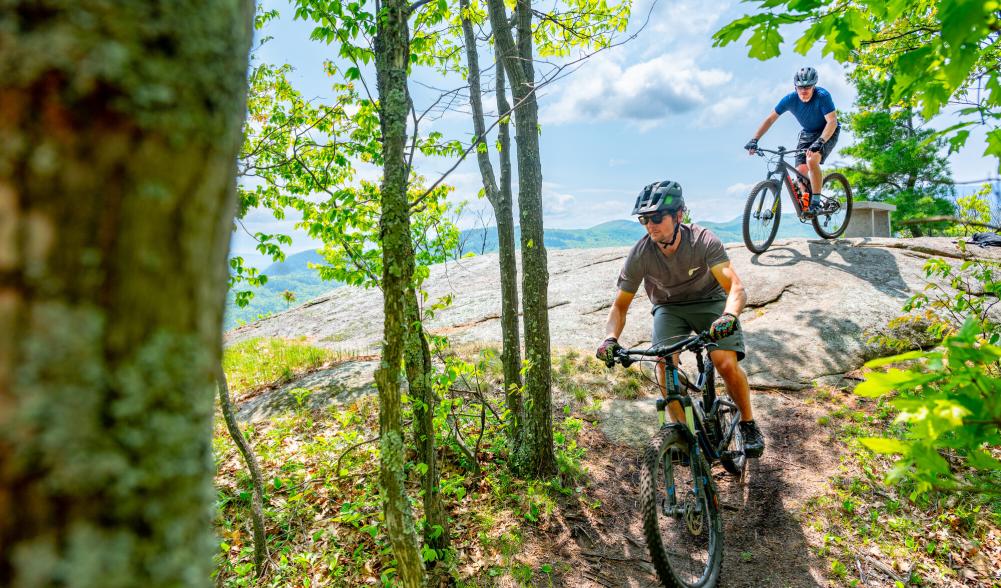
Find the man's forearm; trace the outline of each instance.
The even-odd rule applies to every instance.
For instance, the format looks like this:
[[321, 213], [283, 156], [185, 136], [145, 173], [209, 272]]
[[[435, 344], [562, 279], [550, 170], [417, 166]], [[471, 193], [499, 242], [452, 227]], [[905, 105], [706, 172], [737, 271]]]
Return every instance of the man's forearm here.
[[836, 119], [832, 121], [828, 121], [823, 131], [822, 130], [821, 136], [825, 142], [826, 142], [832, 137], [838, 126], [837, 120]]
[[725, 307], [724, 313], [728, 313], [733, 315], [739, 317], [746, 304], [746, 294], [743, 288], [732, 287], [728, 295]]
[[773, 118], [769, 116], [763, 121], [758, 130], [755, 134], [753, 138], [757, 140], [761, 138], [770, 128], [774, 122]]
[[615, 337], [617, 340], [625, 326], [625, 313], [623, 312], [613, 305], [610, 311], [606, 325], [606, 337]]

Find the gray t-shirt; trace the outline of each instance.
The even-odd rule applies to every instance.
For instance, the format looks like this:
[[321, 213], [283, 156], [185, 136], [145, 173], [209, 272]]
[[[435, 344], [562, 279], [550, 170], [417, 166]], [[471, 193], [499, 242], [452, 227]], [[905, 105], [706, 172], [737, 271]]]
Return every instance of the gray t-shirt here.
[[670, 256], [664, 256], [659, 245], [646, 235], [631, 250], [619, 275], [618, 286], [620, 290], [635, 294], [642, 280], [648, 297], [653, 305], [685, 303], [726, 299], [726, 293], [710, 271], [711, 267], [729, 260], [721, 241], [710, 231], [700, 226], [682, 224], [679, 236], [681, 243], [678, 249]]

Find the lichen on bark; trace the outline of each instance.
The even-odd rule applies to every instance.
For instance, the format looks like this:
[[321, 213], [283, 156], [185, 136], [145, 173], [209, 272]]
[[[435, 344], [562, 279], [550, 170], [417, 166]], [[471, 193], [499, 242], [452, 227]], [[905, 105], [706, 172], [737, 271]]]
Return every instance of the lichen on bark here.
[[219, 361], [229, 234], [235, 202], [234, 180], [254, 5], [246, 0], [131, 2], [28, 0], [6, 2], [0, 13], [0, 182], [0, 362], [0, 578], [10, 586], [207, 586], [214, 543], [211, 530], [213, 499], [210, 445], [214, 370]]

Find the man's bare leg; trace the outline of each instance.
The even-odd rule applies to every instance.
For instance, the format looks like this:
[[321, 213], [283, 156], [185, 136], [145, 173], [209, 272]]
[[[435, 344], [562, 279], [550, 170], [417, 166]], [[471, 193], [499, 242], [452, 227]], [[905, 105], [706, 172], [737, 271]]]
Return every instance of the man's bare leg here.
[[821, 193], [822, 183], [821, 154], [820, 152], [813, 152], [807, 151], [806, 156], [806, 164], [798, 165], [797, 168], [800, 173], [809, 177], [811, 182], [812, 193], [816, 194]]
[[742, 421], [754, 420], [751, 403], [749, 386], [746, 374], [739, 364], [736, 352], [731, 350], [715, 349], [710, 354], [716, 370], [724, 380], [729, 394], [740, 411]]

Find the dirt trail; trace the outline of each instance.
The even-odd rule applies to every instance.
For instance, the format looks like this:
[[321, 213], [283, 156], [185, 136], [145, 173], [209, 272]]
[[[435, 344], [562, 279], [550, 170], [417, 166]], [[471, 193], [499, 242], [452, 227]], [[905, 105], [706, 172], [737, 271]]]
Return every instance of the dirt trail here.
[[[837, 469], [837, 458], [828, 433], [816, 423], [823, 411], [783, 393], [756, 392], [753, 399], [757, 418], [766, 436], [767, 447], [763, 458], [750, 461], [744, 484], [737, 482], [718, 465], [713, 469], [723, 506], [725, 549], [721, 587], [802, 587], [825, 586], [824, 565], [809, 546], [818, 544], [820, 538], [798, 520], [804, 501], [822, 491], [827, 479]], [[600, 431], [593, 428], [582, 441], [588, 447], [588, 460], [597, 497], [602, 506], [591, 513], [573, 507], [529, 537], [523, 555], [543, 563], [566, 563], [567, 572], [553, 575], [553, 585], [606, 587], [644, 587], [660, 585], [649, 560], [639, 516], [639, 468], [641, 449], [612, 442]]]

